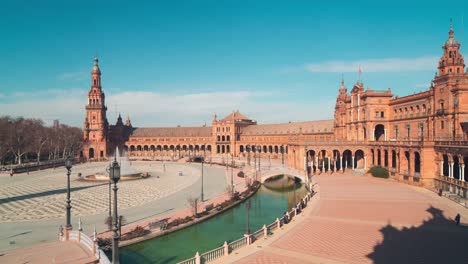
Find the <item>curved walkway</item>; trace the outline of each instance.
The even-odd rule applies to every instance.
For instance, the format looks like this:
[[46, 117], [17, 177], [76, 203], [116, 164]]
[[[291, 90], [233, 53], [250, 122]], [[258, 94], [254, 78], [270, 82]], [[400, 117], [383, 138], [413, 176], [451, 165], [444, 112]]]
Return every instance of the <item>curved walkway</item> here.
[[[427, 190], [398, 183], [388, 180], [376, 179], [368, 177], [337, 174], [320, 176], [313, 178], [320, 184], [320, 198], [314, 208], [306, 213], [297, 222], [285, 227], [286, 231], [267, 239], [264, 244], [246, 248], [235, 255], [223, 259], [223, 263], [381, 263], [468, 263], [468, 254], [466, 250], [468, 243], [468, 213], [467, 209]], [[456, 226], [452, 219], [459, 212], [462, 216], [462, 226]]]
[[[50, 170], [52, 169], [28, 174], [15, 175], [12, 179], [7, 176], [0, 176], [0, 199], [9, 199], [2, 206], [15, 206], [25, 217], [33, 211], [21, 210], [24, 203], [36, 205], [37, 210], [41, 210], [41, 203], [34, 203], [39, 199], [56, 199], [56, 210], [62, 217], [58, 219], [0, 222], [0, 252], [34, 245], [39, 243], [56, 241], [60, 224], [65, 226], [65, 201], [66, 191], [55, 192], [66, 188], [66, 176], [64, 169]], [[135, 181], [119, 182], [119, 213], [125, 216], [128, 223], [139, 221], [145, 218], [163, 216], [187, 207], [186, 200], [188, 196], [196, 196], [200, 195], [201, 177], [200, 164], [186, 164], [170, 163], [165, 165], [168, 173], [164, 174], [161, 162], [134, 162], [145, 171], [152, 171], [161, 177]], [[98, 232], [106, 230], [105, 219], [108, 214], [102, 205], [107, 205], [108, 186], [104, 185], [81, 190], [73, 190], [71, 194], [72, 206], [72, 225], [76, 228], [80, 213], [84, 231], [88, 234], [92, 233], [95, 225]], [[216, 197], [225, 192], [227, 184], [223, 168], [205, 166], [205, 199]], [[72, 176], [74, 179], [71, 184], [73, 188], [81, 184], [91, 184], [76, 181], [76, 172], [97, 171], [103, 164], [93, 163], [74, 167]], [[91, 215], [82, 215], [78, 209], [85, 204], [90, 207]], [[178, 176], [178, 170], [182, 170], [188, 175]], [[25, 186], [25, 188], [15, 188], [11, 190], [7, 186]], [[92, 198], [91, 193], [98, 193], [100, 197]], [[120, 204], [129, 206], [125, 209], [121, 209]], [[149, 169], [144, 168], [151, 165]]]

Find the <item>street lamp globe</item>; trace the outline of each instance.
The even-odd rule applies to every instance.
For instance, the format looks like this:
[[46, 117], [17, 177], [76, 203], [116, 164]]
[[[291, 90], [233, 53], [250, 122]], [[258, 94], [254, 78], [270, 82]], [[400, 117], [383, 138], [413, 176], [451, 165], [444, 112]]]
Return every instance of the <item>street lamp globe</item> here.
[[119, 163], [115, 160], [114, 160], [111, 165], [109, 172], [110, 179], [115, 183], [117, 183], [120, 179], [120, 167]]
[[67, 157], [65, 161], [65, 166], [67, 170], [70, 170], [71, 169], [73, 164], [73, 160], [71, 156], [70, 155], [68, 156]]

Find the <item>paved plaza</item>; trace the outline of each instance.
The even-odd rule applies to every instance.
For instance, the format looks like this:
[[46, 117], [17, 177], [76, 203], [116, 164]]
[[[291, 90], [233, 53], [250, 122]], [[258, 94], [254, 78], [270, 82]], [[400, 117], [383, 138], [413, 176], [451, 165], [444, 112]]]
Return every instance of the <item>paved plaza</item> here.
[[[314, 177], [320, 186], [320, 198], [315, 206], [302, 215], [292, 227], [284, 226], [289, 231], [278, 233], [265, 241], [244, 249], [226, 259], [220, 260], [224, 263], [232, 262], [245, 264], [250, 263], [468, 263], [468, 254], [466, 250], [468, 243], [468, 210], [443, 197], [439, 197], [428, 190], [397, 183], [393, 181], [367, 177], [336, 174]], [[455, 226], [453, 219], [458, 212], [462, 215], [462, 226]]]
[[[12, 176], [0, 175], [0, 247], [0, 251], [30, 246], [40, 243], [53, 241], [57, 239], [58, 227], [65, 224], [66, 178], [66, 172], [64, 168], [58, 168]], [[124, 215], [128, 224], [148, 218], [166, 215], [187, 207], [187, 196], [199, 196], [201, 183], [201, 164], [174, 163], [165, 163], [166, 173], [161, 162], [133, 162], [133, 167], [142, 172], [148, 172], [153, 176], [147, 179], [119, 182], [118, 200], [119, 214]], [[98, 233], [107, 230], [104, 220], [108, 214], [108, 184], [100, 182], [86, 182], [78, 180], [77, 173], [81, 172], [84, 175], [99, 172], [103, 172], [107, 163], [90, 163], [74, 166], [72, 170], [71, 192], [72, 206], [72, 225], [77, 228], [78, 217], [82, 219], [84, 231], [90, 235], [96, 225]], [[205, 166], [205, 200], [215, 197], [225, 192], [227, 184], [224, 168]], [[178, 175], [179, 171], [183, 171], [183, 176]]]

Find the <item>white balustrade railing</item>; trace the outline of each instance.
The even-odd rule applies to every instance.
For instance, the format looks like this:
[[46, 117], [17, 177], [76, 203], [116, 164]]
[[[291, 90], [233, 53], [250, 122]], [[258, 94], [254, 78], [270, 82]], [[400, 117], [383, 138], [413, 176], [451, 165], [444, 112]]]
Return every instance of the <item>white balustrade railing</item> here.
[[247, 245], [247, 239], [248, 238], [244, 237], [229, 243], [229, 246], [231, 250], [231, 252], [233, 252], [238, 249], [246, 245]]
[[264, 232], [263, 228], [261, 229], [260, 229], [252, 233], [251, 235], [254, 239], [254, 241], [259, 239], [260, 238], [264, 236]]
[[224, 256], [225, 252], [224, 250], [224, 246], [221, 246], [221, 247], [214, 249], [210, 251], [206, 252], [201, 255], [201, 260], [202, 258], [203, 262], [208, 262], [214, 260], [223, 256]]
[[[192, 258], [182, 261], [177, 264], [192, 264], [209, 262], [215, 260], [233, 252], [243, 247], [248, 245], [248, 236], [244, 236], [244, 237], [219, 247], [204, 253], [200, 255], [198, 253]], [[271, 232], [279, 227], [285, 223], [285, 216], [281, 217], [272, 223], [266, 226], [267, 230]], [[265, 236], [265, 232], [264, 227], [250, 234], [250, 244], [262, 237]], [[292, 208], [288, 213], [289, 216], [288, 221], [290, 221], [296, 216], [298, 212], [296, 208]], [[303, 199], [306, 205], [312, 194], [308, 193]], [[277, 224], [279, 220], [279, 225]]]
[[69, 240], [73, 241], [77, 241], [85, 246], [88, 250], [92, 252], [97, 259], [98, 259], [100, 264], [111, 264], [111, 263], [107, 256], [102, 249], [100, 249], [98, 245], [87, 235], [84, 233], [80, 231], [70, 231], [69, 234]]
[[194, 257], [189, 259], [188, 259], [178, 263], [179, 264], [196, 264], [196, 258]]

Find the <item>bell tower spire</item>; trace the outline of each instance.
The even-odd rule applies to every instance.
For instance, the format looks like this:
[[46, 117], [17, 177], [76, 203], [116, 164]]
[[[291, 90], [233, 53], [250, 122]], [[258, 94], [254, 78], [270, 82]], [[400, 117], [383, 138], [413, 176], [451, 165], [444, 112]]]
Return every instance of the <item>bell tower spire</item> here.
[[464, 63], [464, 59], [462, 55], [459, 51], [461, 46], [459, 42], [455, 39], [452, 20], [450, 21], [449, 37], [443, 46], [442, 46], [444, 53], [439, 61], [439, 76], [454, 74], [463, 74], [465, 65]]
[[88, 93], [88, 102], [85, 108], [86, 110], [86, 115], [84, 125], [84, 129], [85, 151], [84, 156], [89, 159], [104, 158], [107, 156], [107, 149], [109, 125], [106, 115], [107, 108], [105, 104], [105, 95], [101, 86], [101, 71], [100, 71], [97, 56], [94, 59], [94, 65], [91, 74], [91, 87]]
[[99, 63], [97, 56], [95, 56], [94, 59], [94, 64], [92, 72], [92, 88], [102, 89], [101, 88], [101, 73], [100, 71], [98, 61]]

